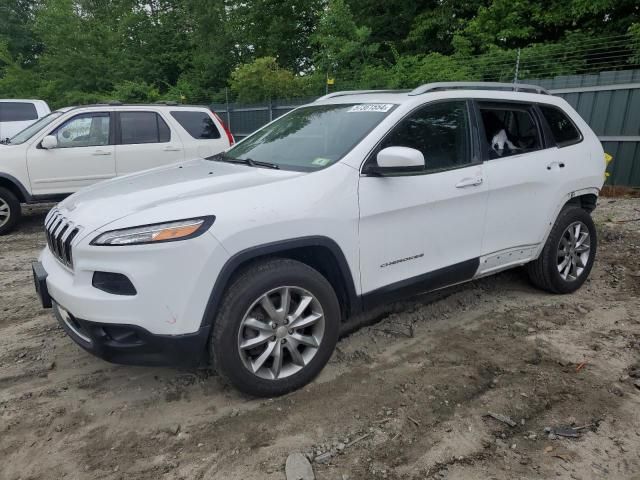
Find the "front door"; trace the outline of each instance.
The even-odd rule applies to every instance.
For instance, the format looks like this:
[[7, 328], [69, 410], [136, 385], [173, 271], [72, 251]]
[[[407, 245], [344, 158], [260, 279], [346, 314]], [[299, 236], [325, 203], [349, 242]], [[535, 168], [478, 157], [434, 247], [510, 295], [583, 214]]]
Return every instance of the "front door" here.
[[108, 111], [77, 114], [47, 134], [57, 138], [57, 147], [49, 149], [41, 148], [41, 142], [32, 143], [27, 153], [27, 162], [33, 195], [51, 195], [72, 193], [83, 187], [116, 176], [111, 115]]
[[424, 172], [383, 176], [361, 176], [359, 187], [360, 221], [360, 257], [362, 290], [365, 297], [379, 301], [399, 295], [429, 290], [466, 280], [472, 277], [478, 268], [487, 198], [484, 167], [479, 158], [476, 130], [472, 125], [471, 103], [465, 100], [428, 103], [411, 113], [394, 128], [374, 151], [368, 162], [375, 162], [375, 156], [381, 149], [392, 146], [403, 146], [421, 150], [425, 159]]

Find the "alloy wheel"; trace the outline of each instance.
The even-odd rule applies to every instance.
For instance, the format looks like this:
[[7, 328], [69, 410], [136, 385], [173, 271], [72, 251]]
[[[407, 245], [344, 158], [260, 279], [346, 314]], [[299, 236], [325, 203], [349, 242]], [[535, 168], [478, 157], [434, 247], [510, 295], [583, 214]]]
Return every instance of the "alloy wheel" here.
[[588, 263], [591, 252], [591, 241], [589, 231], [587, 227], [584, 223], [578, 221], [570, 224], [566, 229], [561, 237], [558, 247], [557, 258], [557, 266], [560, 276], [566, 281], [575, 281], [581, 276]]
[[325, 319], [322, 306], [315, 296], [303, 288], [292, 286], [282, 286], [265, 293], [252, 303], [242, 319], [238, 333], [238, 349], [244, 365], [253, 374], [263, 379], [276, 380], [288, 377], [302, 370], [315, 356], [323, 339], [325, 326]]
[[0, 198], [0, 227], [4, 226], [9, 220], [11, 215], [11, 210], [9, 205], [4, 199]]

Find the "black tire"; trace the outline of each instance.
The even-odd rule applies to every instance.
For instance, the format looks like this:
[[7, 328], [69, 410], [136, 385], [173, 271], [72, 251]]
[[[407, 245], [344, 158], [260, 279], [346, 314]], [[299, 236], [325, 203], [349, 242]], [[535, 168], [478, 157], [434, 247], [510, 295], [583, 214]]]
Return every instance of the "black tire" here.
[[[314, 379], [326, 364], [331, 356], [338, 339], [341, 316], [339, 303], [334, 290], [326, 278], [314, 269], [305, 264], [291, 259], [273, 258], [252, 264], [236, 275], [227, 289], [215, 319], [210, 342], [210, 355], [216, 369], [222, 376], [242, 392], [255, 396], [264, 397], [279, 396], [302, 387]], [[265, 379], [251, 372], [242, 359], [238, 337], [244, 316], [255, 301], [267, 292], [283, 286], [301, 287], [315, 297], [321, 306], [324, 316], [324, 331], [321, 342], [310, 361], [297, 372], [280, 379]]]
[[13, 192], [3, 187], [0, 187], [0, 208], [5, 206], [8, 207], [9, 215], [8, 220], [4, 215], [0, 217], [0, 236], [9, 233], [15, 226], [18, 222], [21, 216], [21, 207], [18, 199]]
[[[561, 211], [551, 231], [539, 258], [527, 264], [527, 273], [532, 283], [539, 288], [555, 294], [566, 294], [571, 293], [579, 289], [589, 276], [596, 256], [597, 246], [597, 234], [595, 225], [589, 213], [580, 207], [568, 206]], [[563, 235], [569, 226], [575, 222], [581, 222], [587, 227], [590, 238], [590, 253], [584, 269], [576, 279], [567, 280], [562, 277], [558, 269], [558, 250]]]

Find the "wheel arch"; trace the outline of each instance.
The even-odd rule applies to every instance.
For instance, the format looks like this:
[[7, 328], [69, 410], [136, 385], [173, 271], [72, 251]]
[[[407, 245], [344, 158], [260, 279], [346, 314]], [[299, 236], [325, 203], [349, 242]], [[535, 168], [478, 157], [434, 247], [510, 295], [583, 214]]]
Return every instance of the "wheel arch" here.
[[289, 258], [299, 261], [315, 269], [327, 279], [334, 289], [338, 297], [343, 315], [343, 319], [352, 314], [362, 311], [361, 298], [357, 295], [352, 274], [343, 251], [335, 241], [327, 237], [319, 236], [312, 236], [275, 242], [246, 249], [234, 255], [225, 263], [218, 276], [210, 294], [200, 327], [210, 327], [213, 323], [217, 311], [224, 294], [234, 275], [254, 262], [272, 257]]
[[17, 179], [11, 175], [4, 173], [0, 173], [0, 187], [4, 187], [16, 195], [16, 196], [21, 203], [26, 203], [31, 200], [31, 196], [27, 190], [21, 182]]
[[596, 208], [598, 196], [596, 193], [584, 193], [572, 197], [566, 201], [562, 208], [570, 205], [574, 205], [579, 207], [590, 213]]
[[597, 188], [588, 188], [572, 192], [564, 196], [558, 204], [558, 206], [549, 221], [547, 228], [535, 254], [534, 258], [538, 258], [547, 240], [556, 221], [562, 210], [569, 206], [575, 206], [581, 208], [590, 213], [596, 208], [598, 198], [600, 190]]

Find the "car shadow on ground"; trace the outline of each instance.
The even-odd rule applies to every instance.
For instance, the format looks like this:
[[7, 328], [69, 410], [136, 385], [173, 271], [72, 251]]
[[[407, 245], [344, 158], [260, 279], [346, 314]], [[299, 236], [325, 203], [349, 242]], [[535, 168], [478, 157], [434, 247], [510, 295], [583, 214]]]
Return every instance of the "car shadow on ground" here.
[[55, 205], [51, 204], [44, 205], [23, 205], [22, 210], [22, 217], [19, 224], [17, 225], [16, 229], [18, 233], [29, 234], [37, 233], [39, 229], [45, 232], [43, 227], [45, 218], [49, 211]]

